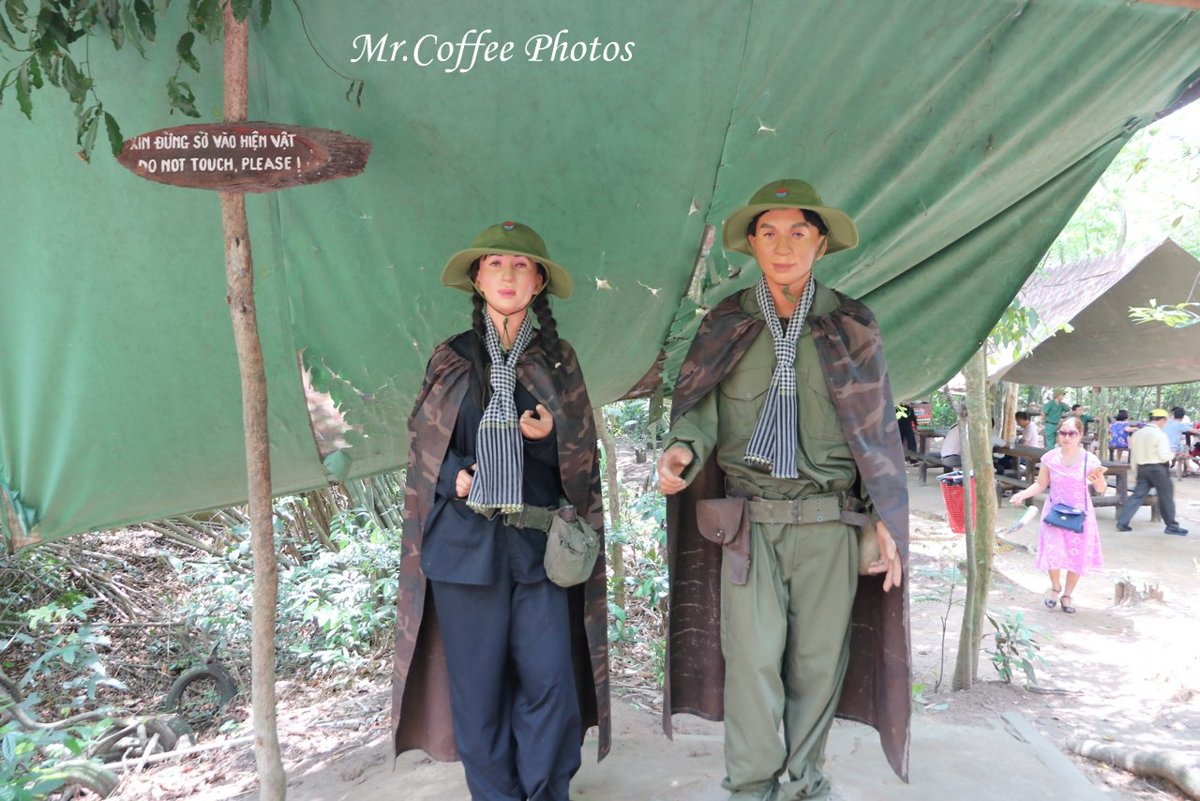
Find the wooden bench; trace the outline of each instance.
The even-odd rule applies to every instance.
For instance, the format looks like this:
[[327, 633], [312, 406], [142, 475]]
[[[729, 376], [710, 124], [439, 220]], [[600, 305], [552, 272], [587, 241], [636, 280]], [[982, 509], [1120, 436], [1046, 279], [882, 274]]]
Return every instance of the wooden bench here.
[[[1002, 502], [1006, 490], [1020, 491], [1029, 487], [1036, 476], [1040, 454], [1035, 451], [1028, 451], [1022, 448], [1018, 449], [997, 447], [993, 450], [997, 453], [1008, 453], [1030, 459], [1024, 470], [1015, 475], [998, 472], [995, 475], [995, 489], [998, 502]], [[1092, 502], [1095, 509], [1111, 507], [1115, 510], [1113, 515], [1119, 515], [1119, 511], [1129, 494], [1128, 481], [1129, 465], [1125, 463], [1104, 462], [1108, 484], [1114, 490], [1114, 494], [1099, 496], [1092, 494]], [[1141, 505], [1151, 507], [1151, 520], [1156, 522], [1160, 520], [1156, 495], [1152, 493], [1143, 498]], [[1036, 505], [1042, 508], [1047, 494], [1043, 493], [1030, 500]], [[938, 459], [931, 459], [931, 463], [945, 463]], [[922, 473], [926, 468], [926, 464], [922, 463]], [[1023, 474], [1033, 477], [1029, 479], [1024, 478]], [[920, 457], [921, 453], [913, 456]]]
[[[1127, 495], [1121, 493], [1123, 481], [1117, 480], [1109, 484], [1116, 490], [1116, 494], [1110, 494], [1099, 496], [1092, 494], [1091, 499], [1093, 507], [1097, 509], [1114, 507], [1114, 516], [1117, 516], [1126, 499]], [[1019, 491], [1028, 487], [1029, 483], [1020, 478], [1001, 474], [996, 474], [996, 489], [998, 502], [1002, 500], [1004, 488], [1010, 488]], [[1141, 505], [1151, 507], [1151, 520], [1155, 522], [1161, 520], [1157, 502], [1157, 496], [1152, 493], [1143, 498]], [[1040, 508], [1043, 507], [1047, 494], [1043, 492], [1029, 501]]]
[[1030, 483], [1019, 477], [998, 473], [995, 476], [997, 496], [998, 500], [1002, 499], [1005, 488], [1019, 491], [1027, 489]]
[[906, 449], [905, 454], [908, 459], [919, 462], [919, 485], [927, 485], [927, 474], [930, 467], [939, 467], [945, 470], [950, 470], [959, 469], [959, 465], [953, 465], [941, 458], [940, 454], [923, 452]]

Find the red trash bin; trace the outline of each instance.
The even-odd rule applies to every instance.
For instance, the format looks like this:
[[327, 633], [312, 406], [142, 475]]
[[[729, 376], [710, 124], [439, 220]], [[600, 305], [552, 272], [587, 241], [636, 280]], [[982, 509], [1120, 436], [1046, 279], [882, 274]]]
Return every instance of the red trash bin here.
[[[941, 481], [941, 487], [949, 521], [952, 532], [961, 534], [966, 532], [964, 513], [963, 484], [952, 481]], [[972, 492], [972, 515], [976, 514], [977, 496], [975, 492], [975, 480], [973, 476], [971, 480]]]

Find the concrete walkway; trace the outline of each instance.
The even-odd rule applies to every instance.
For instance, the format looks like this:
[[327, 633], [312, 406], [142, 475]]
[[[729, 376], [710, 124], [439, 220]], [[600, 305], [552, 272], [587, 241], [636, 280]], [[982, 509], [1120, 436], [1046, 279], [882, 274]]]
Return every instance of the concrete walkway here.
[[[948, 725], [919, 714], [913, 719], [910, 784], [902, 783], [888, 768], [874, 731], [865, 726], [837, 721], [827, 748], [827, 769], [834, 786], [833, 801], [1100, 801], [1108, 797], [1091, 785], [1074, 764], [1019, 715], [1010, 714], [988, 726]], [[644, 730], [656, 714], [617, 700], [614, 705], [613, 751], [603, 763], [595, 763], [595, 739], [589, 737], [583, 748], [584, 764], [571, 786], [571, 801], [726, 801], [730, 795], [719, 787], [724, 774], [721, 726], [680, 715], [677, 720], [688, 733], [677, 733], [672, 742], [659, 733], [619, 734], [624, 730]], [[293, 777], [288, 797], [329, 801], [361, 801], [378, 798], [402, 798], [406, 801], [470, 801], [459, 763], [436, 763], [416, 752], [397, 759], [394, 772], [389, 759], [373, 760], [374, 766], [356, 776], [352, 786], [343, 780], [332, 787], [321, 779], [340, 772], [337, 765], [313, 765], [306, 777]], [[382, 739], [368, 747], [370, 751], [386, 751], [387, 743]]]
[[[866, 726], [836, 721], [827, 749], [827, 770], [833, 782], [833, 801], [1098, 801], [1123, 796], [1092, 785], [1072, 760], [1021, 715], [1010, 711], [978, 725], [944, 722], [935, 715], [916, 713], [913, 718], [909, 784], [902, 783], [889, 769], [874, 731]], [[573, 801], [725, 801], [729, 796], [719, 785], [724, 774], [722, 724], [677, 715], [675, 740], [667, 740], [659, 730], [658, 713], [613, 698], [613, 751], [603, 763], [596, 764], [594, 736], [585, 742], [583, 766], [570, 788]], [[436, 763], [417, 751], [392, 762], [387, 737], [379, 737], [362, 747], [290, 773], [289, 798], [295, 801], [364, 801], [377, 798], [401, 798], [407, 801], [467, 801], [469, 797], [459, 763]], [[1194, 559], [1200, 556], [1200, 478], [1176, 482], [1181, 522], [1194, 530], [1190, 537], [1167, 537], [1144, 509], [1134, 520], [1132, 534], [1114, 532], [1112, 511], [1099, 515], [1109, 573], [1131, 576], [1137, 583], [1152, 579], [1194, 584]], [[918, 486], [914, 467], [909, 482], [914, 522], [944, 520], [945, 508], [935, 476], [927, 486]], [[1093, 610], [1109, 605], [1111, 582], [1095, 577], [1079, 595]], [[1029, 567], [1009, 570], [1031, 592], [1040, 592], [1043, 575]], [[1036, 523], [1012, 534], [1012, 540], [1031, 547], [1037, 541]], [[1150, 549], [1160, 555], [1151, 573], [1133, 557]], [[1016, 512], [1005, 505], [998, 522], [1001, 527], [1016, 519]]]

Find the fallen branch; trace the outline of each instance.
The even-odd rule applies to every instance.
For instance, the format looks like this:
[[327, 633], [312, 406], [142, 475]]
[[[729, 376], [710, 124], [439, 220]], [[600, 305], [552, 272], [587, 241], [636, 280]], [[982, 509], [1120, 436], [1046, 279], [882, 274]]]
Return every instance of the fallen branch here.
[[1067, 746], [1071, 751], [1093, 760], [1103, 762], [1143, 777], [1163, 779], [1174, 783], [1189, 799], [1200, 800], [1200, 767], [1178, 752], [1159, 750], [1138, 749], [1118, 744], [1107, 744], [1092, 740], [1076, 739], [1068, 741]]
[[31, 716], [22, 706], [24, 699], [16, 682], [0, 671], [0, 689], [11, 697], [12, 703], [4, 708], [4, 712], [27, 730], [61, 730], [82, 722], [87, 722], [120, 716], [121, 711], [109, 708], [82, 713], [68, 718], [50, 723], [44, 723]]
[[133, 761], [108, 766], [119, 771], [123, 771], [172, 759], [185, 757], [202, 752], [247, 746], [253, 745], [254, 735], [249, 735], [224, 741], [206, 743], [183, 749], [158, 753]]

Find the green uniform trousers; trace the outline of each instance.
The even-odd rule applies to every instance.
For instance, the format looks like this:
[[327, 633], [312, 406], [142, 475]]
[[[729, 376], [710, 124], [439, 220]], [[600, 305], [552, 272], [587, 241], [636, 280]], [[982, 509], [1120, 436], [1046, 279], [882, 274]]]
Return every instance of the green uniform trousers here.
[[752, 523], [751, 528], [751, 567], [746, 585], [731, 584], [725, 566], [721, 590], [721, 638], [726, 667], [724, 695], [726, 777], [722, 785], [733, 794], [733, 801], [786, 801], [828, 797], [829, 783], [821, 771], [825, 746], [848, 663], [851, 609], [857, 585], [857, 541], [853, 527], [838, 522], [798, 525]]

